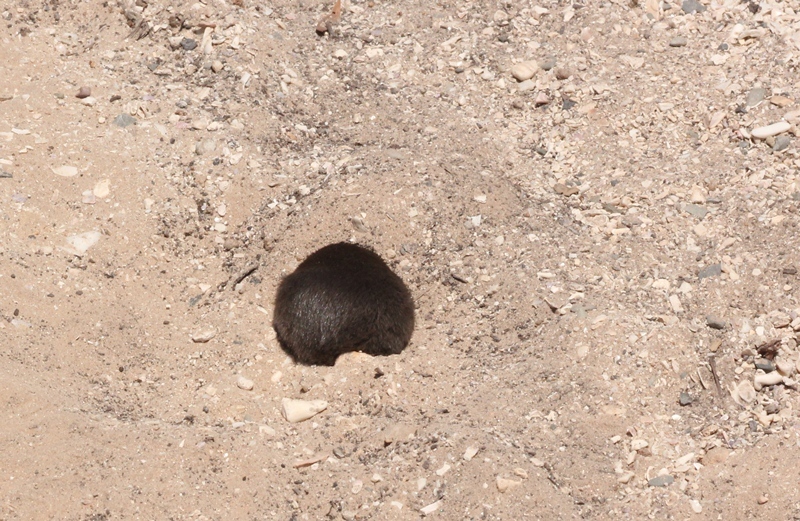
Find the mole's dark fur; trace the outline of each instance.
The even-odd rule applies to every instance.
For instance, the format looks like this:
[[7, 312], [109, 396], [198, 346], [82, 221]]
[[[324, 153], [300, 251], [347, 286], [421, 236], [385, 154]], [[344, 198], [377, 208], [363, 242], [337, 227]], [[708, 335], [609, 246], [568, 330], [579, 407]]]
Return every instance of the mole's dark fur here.
[[339, 243], [326, 246], [308, 256], [294, 272], [284, 278], [278, 287], [274, 309], [273, 326], [282, 349], [299, 364], [333, 366], [338, 356], [346, 352], [359, 351], [372, 355], [398, 354], [407, 346], [414, 328], [414, 304], [410, 293], [404, 283], [385, 263], [378, 254], [361, 246], [345, 243]]

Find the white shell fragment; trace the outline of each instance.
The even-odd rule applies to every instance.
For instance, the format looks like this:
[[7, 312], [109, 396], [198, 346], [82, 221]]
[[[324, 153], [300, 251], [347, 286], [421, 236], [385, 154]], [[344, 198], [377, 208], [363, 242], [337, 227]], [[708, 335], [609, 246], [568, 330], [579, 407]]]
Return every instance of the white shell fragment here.
[[464, 456], [463, 454], [463, 459], [467, 461], [471, 461], [479, 451], [479, 449], [475, 447], [468, 447], [465, 451]]
[[439, 500], [426, 506], [420, 509], [423, 516], [426, 516], [435, 512], [440, 509], [443, 501]]
[[109, 195], [110, 191], [110, 181], [107, 179], [99, 181], [94, 187], [93, 190], [93, 195], [100, 199], [104, 199]]
[[329, 404], [323, 400], [313, 400], [309, 401], [285, 398], [282, 401], [282, 412], [285, 419], [291, 423], [297, 423], [308, 419], [318, 414], [326, 409]]
[[66, 166], [62, 166], [55, 168], [50, 168], [56, 175], [63, 177], [72, 177], [77, 175], [78, 171], [77, 167], [72, 166], [68, 166], [64, 165]]
[[756, 128], [752, 130], [751, 135], [754, 138], [759, 139], [763, 139], [783, 133], [787, 131], [791, 128], [791, 124], [785, 121], [781, 121], [765, 126]]
[[764, 387], [769, 386], [776, 385], [783, 382], [783, 377], [778, 371], [774, 371], [769, 373], [759, 374], [755, 376], [753, 385], [756, 391], [760, 390]]

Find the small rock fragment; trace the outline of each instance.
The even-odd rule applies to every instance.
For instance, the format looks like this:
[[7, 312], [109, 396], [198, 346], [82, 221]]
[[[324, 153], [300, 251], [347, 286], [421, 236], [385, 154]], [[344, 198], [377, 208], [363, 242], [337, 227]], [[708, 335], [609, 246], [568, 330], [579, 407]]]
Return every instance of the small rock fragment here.
[[674, 482], [674, 477], [668, 474], [658, 476], [649, 480], [648, 484], [653, 487], [666, 487]]
[[285, 419], [291, 423], [297, 423], [308, 419], [318, 414], [326, 409], [329, 404], [323, 400], [312, 400], [310, 401], [285, 398], [282, 401], [282, 412]]
[[669, 296], [669, 302], [672, 309], [675, 313], [679, 313], [683, 311], [682, 303], [681, 303], [680, 299], [676, 294], [675, 296], [674, 294]]
[[194, 50], [197, 46], [198, 45], [196, 40], [189, 38], [183, 38], [180, 43], [180, 46], [186, 51]]
[[772, 146], [773, 151], [778, 152], [787, 149], [791, 144], [791, 137], [784, 135], [780, 135], [775, 138], [775, 142]]
[[496, 480], [496, 485], [498, 490], [502, 493], [504, 493], [510, 489], [521, 485], [521, 481], [512, 480], [498, 476]]
[[743, 380], [737, 387], [733, 389], [732, 394], [734, 401], [740, 404], [748, 404], [754, 401], [757, 396], [756, 390], [753, 385], [749, 380]]
[[718, 317], [714, 315], [707, 315], [706, 320], [707, 326], [713, 329], [722, 330], [726, 328], [727, 324], [725, 320]]
[[224, 66], [222, 62], [218, 60], [216, 60], [212, 62], [211, 68], [214, 73], [218, 73], [222, 70]]
[[192, 341], [196, 343], [206, 343], [215, 337], [217, 333], [215, 329], [207, 329], [191, 335]]
[[672, 47], [682, 47], [687, 45], [688, 43], [688, 39], [684, 36], [679, 36], [672, 38], [669, 42], [669, 46]]
[[77, 98], [82, 99], [87, 98], [92, 95], [91, 94], [91, 88], [89, 87], [84, 86], [80, 87], [78, 92], [76, 95]]
[[384, 447], [394, 443], [406, 441], [413, 439], [417, 432], [417, 427], [413, 425], [397, 423], [399, 424], [393, 424], [384, 431], [383, 437]]
[[102, 235], [99, 231], [92, 231], [68, 236], [66, 240], [69, 246], [63, 249], [74, 255], [80, 256], [86, 253], [86, 251], [97, 243], [100, 239]]
[[769, 500], [768, 496], [765, 494], [763, 494], [758, 498], [757, 503], [760, 505], [766, 504]]
[[690, 405], [693, 401], [692, 396], [685, 392], [681, 392], [679, 398], [679, 404], [682, 406], [686, 406]]
[[134, 124], [136, 124], [136, 119], [128, 114], [124, 113], [119, 115], [113, 120], [113, 124], [122, 128], [124, 128]]
[[698, 514], [703, 512], [702, 511], [702, 506], [698, 500], [694, 499], [690, 500], [690, 506], [693, 512]]
[[702, 280], [702, 279], [721, 275], [721, 263], [717, 263], [708, 266], [700, 270], [698, 274], [698, 278]]

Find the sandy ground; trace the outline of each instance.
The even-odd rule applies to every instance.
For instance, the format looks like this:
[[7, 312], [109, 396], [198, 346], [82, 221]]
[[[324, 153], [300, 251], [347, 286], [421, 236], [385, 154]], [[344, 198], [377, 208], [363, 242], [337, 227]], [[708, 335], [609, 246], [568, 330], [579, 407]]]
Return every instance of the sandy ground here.
[[[800, 3], [792, 1], [579, 2], [345, 2], [340, 21], [321, 37], [314, 30], [333, 5], [308, 1], [191, 1], [4, 0], [0, 23], [0, 515], [0, 520], [453, 519], [800, 519], [800, 406], [797, 371], [800, 168], [794, 126], [800, 119]], [[417, 330], [401, 355], [379, 358], [351, 353], [329, 368], [295, 366], [280, 349], [270, 326], [275, 287], [310, 251], [342, 239], [370, 245], [406, 280], [416, 300]], [[328, 408], [305, 422], [289, 423], [282, 415], [282, 399], [325, 400]]]

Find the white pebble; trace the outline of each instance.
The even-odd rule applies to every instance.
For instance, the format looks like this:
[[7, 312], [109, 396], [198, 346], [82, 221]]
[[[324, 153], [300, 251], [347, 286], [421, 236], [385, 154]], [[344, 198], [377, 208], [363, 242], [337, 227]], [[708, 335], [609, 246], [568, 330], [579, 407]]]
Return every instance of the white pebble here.
[[215, 329], [206, 329], [192, 335], [191, 338], [193, 342], [198, 343], [206, 343], [215, 337], [217, 333]]
[[78, 171], [77, 167], [64, 165], [56, 168], [50, 168], [56, 175], [63, 177], [72, 177], [77, 175]]
[[786, 132], [791, 128], [791, 124], [785, 121], [781, 121], [765, 126], [756, 128], [752, 130], [751, 135], [753, 138], [762, 139], [780, 134]]
[[246, 377], [240, 375], [237, 379], [237, 386], [241, 389], [248, 391], [254, 389], [254, 382]]
[[471, 461], [478, 452], [480, 450], [476, 447], [468, 447], [465, 451], [464, 456], [463, 454], [463, 459], [467, 461]]
[[323, 400], [312, 400], [310, 401], [285, 398], [282, 401], [282, 412], [285, 419], [291, 423], [297, 423], [308, 419], [318, 414], [326, 409], [329, 404]]
[[525, 62], [516, 64], [511, 67], [511, 74], [516, 80], [520, 82], [528, 80], [534, 76], [537, 70], [529, 63]]

